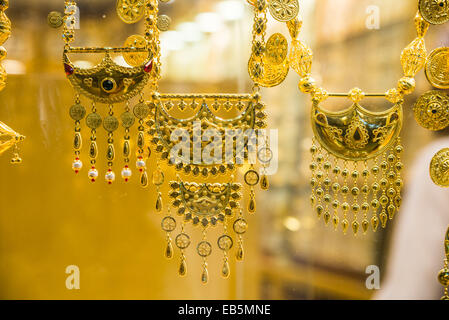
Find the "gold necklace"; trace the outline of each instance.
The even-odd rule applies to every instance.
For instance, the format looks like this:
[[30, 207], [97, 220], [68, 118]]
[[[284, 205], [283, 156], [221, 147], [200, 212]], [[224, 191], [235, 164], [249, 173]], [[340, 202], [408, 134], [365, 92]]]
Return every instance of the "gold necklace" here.
[[[372, 230], [376, 231], [380, 225], [385, 228], [389, 219], [393, 219], [401, 204], [401, 192], [403, 184], [401, 173], [403, 166], [401, 159], [403, 148], [400, 141], [403, 114], [402, 107], [404, 96], [413, 92], [415, 88], [414, 78], [418, 71], [424, 67], [426, 60], [426, 51], [424, 37], [430, 25], [418, 13], [415, 18], [417, 37], [402, 51], [401, 59], [404, 75], [398, 82], [397, 88], [393, 88], [384, 93], [364, 93], [360, 88], [355, 88], [346, 93], [331, 93], [317, 85], [311, 75], [313, 56], [312, 50], [298, 38], [302, 23], [300, 19], [289, 20], [287, 24], [292, 41], [289, 57], [291, 67], [300, 75], [299, 89], [303, 92], [310, 94], [312, 99], [311, 122], [315, 137], [311, 150], [312, 160], [310, 167], [312, 174], [311, 184], [312, 188], [311, 203], [318, 216], [323, 218], [327, 226], [331, 221], [336, 231], [340, 225], [345, 234], [351, 226], [354, 235], [359, 234], [360, 226], [365, 234], [371, 225]], [[373, 112], [361, 107], [360, 102], [366, 97], [384, 97], [393, 104], [392, 108], [383, 112]], [[349, 98], [353, 104], [350, 108], [340, 112], [330, 112], [321, 107], [321, 103], [330, 97]]]
[[[270, 186], [265, 171], [271, 159], [266, 137], [261, 130], [266, 127], [264, 105], [260, 100], [259, 86], [275, 86], [283, 81], [288, 71], [287, 57], [279, 59], [275, 54], [270, 57], [280, 62], [272, 67], [265, 52], [266, 42], [267, 5], [265, 0], [258, 0], [254, 9], [252, 52], [248, 65], [250, 75], [254, 83], [252, 93], [246, 94], [215, 93], [211, 94], [188, 93], [184, 94], [162, 93], [158, 91], [158, 78], [153, 78], [152, 89], [152, 96], [148, 104], [151, 111], [146, 123], [148, 127], [149, 139], [159, 157], [156, 170], [153, 176], [153, 183], [156, 187], [158, 195], [156, 205], [156, 212], [163, 212], [161, 187], [164, 182], [164, 175], [160, 167], [160, 161], [166, 161], [178, 171], [178, 180], [169, 182], [170, 189], [169, 196], [172, 200], [161, 225], [167, 240], [165, 255], [168, 260], [174, 256], [173, 242], [180, 252], [179, 275], [184, 276], [187, 271], [187, 262], [185, 252], [191, 245], [191, 237], [186, 231], [187, 224], [199, 227], [202, 231], [201, 241], [196, 244], [196, 251], [202, 262], [201, 282], [207, 283], [209, 278], [208, 264], [207, 260], [215, 247], [208, 238], [208, 230], [222, 224], [223, 231], [216, 241], [216, 247], [223, 253], [223, 262], [220, 273], [225, 279], [230, 275], [229, 256], [231, 249], [236, 248], [235, 257], [239, 261], [244, 259], [243, 235], [247, 232], [248, 224], [240, 204], [242, 197], [242, 186], [235, 182], [235, 169], [249, 160], [250, 142], [255, 138], [262, 147], [257, 154], [262, 166], [260, 173], [256, 170], [254, 162], [250, 164], [244, 175], [244, 180], [250, 190], [246, 211], [253, 215], [256, 211], [255, 187], [259, 185], [265, 191]], [[202, 148], [202, 142], [195, 139], [195, 135], [200, 136], [207, 134], [210, 130], [216, 130], [219, 140], [213, 149], [214, 157], [218, 156], [222, 161], [214, 162], [205, 161], [202, 157], [195, 159], [195, 148]], [[160, 44], [156, 23], [159, 19], [157, 1], [153, 0], [148, 2], [150, 10], [150, 33], [154, 35], [149, 43], [155, 56], [159, 56]], [[249, 131], [255, 133], [240, 144], [236, 141], [236, 150], [228, 152], [225, 139], [226, 130], [243, 133]], [[183, 130], [187, 144], [187, 151], [181, 155], [174, 153], [178, 144], [172, 138], [179, 130]], [[227, 183], [210, 183], [209, 180], [225, 174], [231, 175]], [[230, 118], [221, 118], [215, 114], [220, 110], [239, 114]], [[192, 174], [197, 182], [186, 181]], [[173, 240], [171, 234], [180, 228]], [[227, 226], [232, 226], [233, 236]], [[177, 213], [172, 215], [172, 209]]]
[[[88, 172], [88, 177], [93, 183], [97, 180], [99, 173], [96, 167], [98, 153], [97, 132], [102, 126], [108, 135], [105, 155], [108, 163], [108, 168], [105, 174], [105, 179], [108, 184], [112, 184], [116, 178], [113, 168], [116, 155], [114, 135], [121, 125], [124, 129], [122, 153], [125, 164], [121, 172], [122, 179], [127, 182], [133, 176], [129, 165], [131, 154], [130, 129], [137, 120], [139, 125], [136, 144], [137, 148], [137, 155], [136, 166], [140, 174], [140, 182], [143, 187], [148, 186], [148, 178], [146, 170], [146, 162], [148, 155], [145, 149], [144, 120], [149, 113], [149, 109], [145, 103], [142, 90], [149, 81], [160, 76], [156, 63], [160, 59], [151, 57], [152, 51], [148, 44], [151, 37], [148, 24], [149, 12], [144, 5], [144, 0], [133, 1], [125, 0], [118, 0], [117, 12], [122, 21], [129, 23], [136, 23], [145, 16], [146, 20], [144, 35], [132, 35], [125, 42], [124, 46], [116, 48], [108, 47], [72, 47], [75, 38], [77, 5], [75, 1], [66, 0], [63, 21], [63, 38], [65, 43], [63, 57], [64, 69], [68, 79], [76, 91], [75, 102], [70, 109], [70, 116], [75, 122], [75, 131], [73, 143], [75, 158], [72, 165], [73, 170], [77, 173], [83, 168], [83, 163], [80, 157], [82, 146], [81, 121], [85, 119], [86, 125], [91, 131], [89, 147], [89, 156], [91, 167]], [[69, 55], [74, 53], [90, 54], [95, 53], [104, 53], [104, 58], [99, 65], [88, 69], [76, 67], [70, 60]], [[130, 67], [121, 66], [113, 61], [111, 54], [121, 54]], [[80, 99], [81, 94], [91, 100], [91, 112], [88, 114]], [[115, 114], [114, 104], [125, 102], [125, 108], [118, 119]], [[97, 108], [98, 103], [108, 104], [108, 112], [106, 116], [101, 116]], [[139, 102], [131, 111], [130, 100], [136, 96], [140, 96]], [[54, 22], [57, 27], [59, 18], [54, 14], [55, 19], [49, 18], [49, 22]]]
[[[16, 132], [4, 123], [0, 121], [0, 155], [11, 148], [13, 148], [13, 156], [10, 163], [17, 164], [22, 162], [21, 156], [20, 158], [19, 153], [18, 143], [24, 140], [26, 138], [24, 136]], [[0, 62], [4, 60], [7, 55], [7, 51], [2, 45], [8, 40], [11, 34], [11, 23], [9, 19], [5, 13], [9, 6], [9, 0], [4, 0], [0, 2]], [[6, 87], [7, 74], [3, 66], [0, 63], [0, 92]]]

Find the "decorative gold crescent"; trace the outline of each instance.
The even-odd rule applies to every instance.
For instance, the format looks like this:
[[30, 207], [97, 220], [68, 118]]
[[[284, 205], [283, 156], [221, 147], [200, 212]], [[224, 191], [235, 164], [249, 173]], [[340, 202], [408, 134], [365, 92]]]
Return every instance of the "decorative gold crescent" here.
[[372, 112], [365, 109], [356, 103], [348, 109], [338, 112], [330, 112], [323, 109], [315, 102], [312, 109], [312, 127], [315, 135], [319, 142], [327, 151], [340, 158], [352, 161], [363, 161], [374, 157], [384, 152], [395, 140], [399, 136], [402, 126], [403, 113], [402, 108], [402, 104], [396, 104], [390, 109], [383, 112]]
[[[191, 132], [194, 122], [200, 122], [203, 130], [212, 128], [217, 129], [224, 138], [224, 131], [218, 128], [234, 128], [234, 130], [242, 130], [243, 133], [249, 129], [255, 130], [264, 128], [266, 124], [263, 120], [267, 117], [263, 111], [264, 105], [258, 102], [248, 102], [247, 108], [237, 117], [229, 119], [220, 118], [213, 114], [207, 103], [203, 103], [196, 114], [189, 118], [181, 119], [176, 118], [170, 115], [165, 109], [162, 102], [158, 101], [152, 109], [151, 119], [147, 123], [151, 128], [149, 132], [152, 137], [151, 142], [157, 145], [155, 150], [162, 153], [162, 158], [168, 160], [169, 164], [173, 164], [168, 156], [175, 143], [170, 140], [172, 133], [177, 129], [181, 127], [188, 129]], [[192, 162], [180, 156], [175, 160], [180, 161], [178, 170], [181, 170], [185, 163], [185, 172], [196, 174], [202, 173], [205, 177], [209, 174], [225, 173], [225, 165], [213, 165], [204, 163], [198, 164], [191, 164]], [[235, 151], [238, 154], [247, 147], [247, 142]], [[232, 170], [235, 166], [228, 163], [227, 168]], [[225, 144], [222, 148], [223, 154], [223, 159], [225, 159]]]
[[150, 78], [151, 66], [152, 61], [147, 62], [145, 65], [131, 68], [117, 65], [111, 58], [110, 53], [106, 52], [104, 58], [101, 63], [94, 67], [89, 69], [75, 67], [68, 57], [68, 53], [64, 53], [63, 57], [64, 67], [68, 78], [75, 89], [82, 94], [95, 101], [107, 104], [121, 102], [128, 100], [141, 92]]

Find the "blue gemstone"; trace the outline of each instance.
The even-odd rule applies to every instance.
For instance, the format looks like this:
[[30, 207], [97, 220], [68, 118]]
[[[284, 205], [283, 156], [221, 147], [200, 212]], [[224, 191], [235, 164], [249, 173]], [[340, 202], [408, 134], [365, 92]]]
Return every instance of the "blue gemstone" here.
[[110, 91], [114, 89], [114, 85], [113, 81], [109, 80], [106, 80], [102, 82], [102, 88], [106, 91]]

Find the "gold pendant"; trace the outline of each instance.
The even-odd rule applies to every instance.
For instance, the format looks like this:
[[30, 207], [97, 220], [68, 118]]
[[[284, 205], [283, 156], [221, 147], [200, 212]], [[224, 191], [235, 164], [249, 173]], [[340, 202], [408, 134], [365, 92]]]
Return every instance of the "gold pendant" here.
[[[90, 130], [89, 154], [90, 166], [87, 175], [90, 181], [95, 182], [100, 174], [96, 167], [98, 152], [97, 130], [102, 127], [107, 133], [106, 145], [104, 154], [107, 161], [107, 169], [104, 176], [106, 183], [111, 184], [116, 180], [116, 174], [114, 170], [114, 162], [120, 154], [123, 158], [125, 164], [119, 174], [124, 182], [128, 182], [132, 176], [130, 165], [131, 152], [130, 148], [131, 142], [130, 130], [138, 119], [138, 130], [136, 147], [136, 168], [140, 174], [140, 184], [144, 187], [148, 187], [148, 175], [146, 169], [146, 162], [151, 153], [146, 150], [144, 134], [144, 120], [149, 115], [149, 110], [144, 100], [142, 91], [150, 80], [158, 77], [158, 73], [153, 66], [159, 64], [159, 56], [154, 57], [156, 51], [149, 37], [151, 21], [148, 17], [153, 16], [154, 6], [145, 6], [146, 0], [117, 0], [117, 12], [122, 20], [127, 23], [136, 23], [146, 14], [144, 36], [136, 35], [130, 36], [126, 41], [123, 47], [116, 48], [110, 47], [75, 47], [71, 45], [75, 38], [75, 31], [71, 9], [77, 4], [66, 0], [66, 8], [64, 14], [64, 23], [63, 38], [65, 42], [63, 57], [64, 70], [69, 81], [76, 91], [75, 102], [70, 109], [70, 115], [75, 125], [73, 147], [75, 158], [72, 164], [72, 169], [78, 174], [83, 168], [81, 153], [83, 144], [82, 129], [82, 123], [83, 119]], [[100, 64], [91, 68], [78, 68], [71, 62], [69, 55], [74, 53], [83, 54], [103, 53], [104, 57]], [[111, 55], [115, 53], [121, 54], [130, 67], [121, 66], [114, 62]], [[123, 139], [119, 149], [114, 136], [121, 126], [124, 132]], [[91, 112], [87, 112], [81, 101], [81, 94], [91, 100]], [[125, 102], [124, 110], [117, 114], [113, 104]], [[107, 104], [106, 114], [102, 115], [98, 108], [97, 103]], [[139, 103], [132, 109], [129, 100], [140, 95]], [[158, 207], [163, 207], [160, 200]]]
[[419, 0], [419, 10], [421, 15], [428, 23], [436, 25], [438, 24], [442, 24], [449, 21], [449, 4], [447, 0]]
[[429, 130], [436, 131], [444, 129], [449, 125], [449, 94], [443, 91], [433, 90], [425, 93], [418, 99], [413, 109], [416, 121], [424, 128]]
[[281, 22], [286, 22], [295, 19], [299, 12], [299, 0], [270, 0], [268, 6], [271, 14], [273, 18]]
[[369, 111], [360, 106], [357, 101], [361, 98], [353, 98], [354, 105], [346, 110], [339, 112], [330, 112], [321, 108], [318, 102], [314, 102], [312, 110], [312, 125], [315, 137], [318, 143], [311, 148], [312, 160], [310, 167], [312, 174], [311, 184], [312, 188], [311, 203], [318, 217], [323, 219], [326, 225], [332, 222], [333, 227], [337, 230], [339, 225], [345, 235], [350, 228], [353, 234], [357, 235], [361, 229], [365, 234], [371, 225], [372, 230], [376, 231], [379, 225], [385, 228], [389, 219], [393, 219], [401, 204], [401, 192], [403, 184], [401, 174], [403, 167], [401, 160], [402, 147], [399, 136], [402, 124], [402, 106], [399, 102], [385, 112], [377, 113]]
[[[123, 58], [125, 59], [126, 63], [133, 67], [137, 67], [146, 63], [152, 60], [150, 56], [150, 51], [144, 51], [142, 52], [123, 52]], [[133, 35], [128, 37], [123, 46], [125, 48], [141, 48], [143, 49], [147, 47], [147, 41], [143, 36], [139, 35]]]
[[[191, 238], [184, 230], [184, 225], [189, 222], [195, 226], [201, 226], [203, 233], [202, 240], [197, 244], [196, 249], [197, 253], [203, 260], [203, 269], [201, 275], [201, 280], [204, 284], [208, 282], [208, 270], [207, 259], [211, 254], [213, 250], [213, 246], [207, 239], [207, 231], [209, 227], [215, 227], [222, 224], [224, 229], [223, 233], [217, 240], [217, 247], [223, 252], [224, 260], [221, 272], [223, 277], [227, 278], [230, 273], [230, 269], [228, 261], [228, 252], [233, 248], [234, 242], [233, 238], [227, 233], [228, 223], [239, 209], [239, 201], [241, 198], [241, 185], [232, 182], [223, 184], [217, 183], [213, 184], [209, 183], [200, 184], [183, 182], [180, 180], [170, 182], [171, 189], [169, 196], [173, 199], [172, 204], [180, 218], [182, 222], [181, 232], [176, 236], [175, 241], [176, 246], [181, 252], [181, 261], [179, 269], [179, 275], [186, 275], [187, 263], [183, 252], [191, 245]], [[246, 226], [241, 225], [243, 220], [241, 213], [233, 222], [238, 237], [239, 247], [243, 246], [242, 236], [246, 231]], [[162, 229], [168, 233], [175, 231], [176, 225], [176, 219], [168, 215], [162, 222]], [[167, 239], [171, 239], [168, 234]]]
[[430, 175], [433, 182], [437, 185], [443, 187], [449, 187], [449, 148], [446, 148], [439, 151], [433, 158], [430, 164]]
[[434, 50], [430, 53], [426, 63], [425, 74], [430, 84], [435, 87], [441, 89], [449, 89], [449, 61], [448, 63], [449, 55], [449, 47], [441, 47]]
[[278, 85], [282, 83], [286, 78], [288, 74], [289, 70], [289, 63], [287, 58], [281, 63], [277, 65], [269, 63], [269, 62], [265, 55], [262, 59], [262, 64], [253, 54], [248, 63], [248, 71], [253, 81], [264, 87], [273, 87]]
[[133, 24], [138, 22], [144, 17], [145, 13], [145, 0], [118, 0], [116, 6], [117, 13], [120, 19], [124, 22], [128, 24]]

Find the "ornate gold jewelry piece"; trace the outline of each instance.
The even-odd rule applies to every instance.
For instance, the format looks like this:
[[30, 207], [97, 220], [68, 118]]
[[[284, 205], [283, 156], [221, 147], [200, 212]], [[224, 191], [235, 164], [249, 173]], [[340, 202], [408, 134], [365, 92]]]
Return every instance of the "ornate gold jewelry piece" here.
[[[76, 47], [70, 46], [75, 39], [75, 28], [76, 24], [73, 16], [76, 5], [75, 1], [65, 0], [63, 39], [65, 43], [63, 55], [64, 69], [68, 79], [76, 91], [75, 102], [70, 109], [70, 116], [75, 122], [74, 147], [75, 159], [72, 164], [72, 169], [77, 173], [82, 169], [83, 163], [80, 157], [82, 147], [81, 122], [85, 119], [86, 125], [91, 131], [89, 150], [89, 155], [91, 166], [87, 174], [89, 179], [93, 182], [97, 179], [99, 174], [96, 165], [98, 150], [96, 133], [101, 126], [108, 134], [105, 154], [109, 165], [104, 178], [108, 184], [112, 184], [116, 178], [113, 167], [116, 154], [114, 134], [121, 126], [124, 130], [124, 136], [122, 150], [122, 154], [125, 164], [121, 172], [122, 179], [126, 182], [131, 178], [132, 172], [129, 165], [131, 156], [129, 131], [137, 119], [139, 123], [137, 141], [137, 155], [136, 166], [140, 174], [140, 182], [143, 187], [148, 186], [148, 177], [146, 171], [146, 161], [149, 154], [145, 151], [144, 122], [148, 112], [143, 96], [142, 91], [151, 78], [157, 77], [157, 71], [153, 64], [159, 63], [159, 56], [154, 59], [150, 46], [150, 39], [154, 36], [150, 31], [150, 18], [153, 6], [144, 0], [117, 0], [117, 13], [122, 20], [127, 23], [135, 23], [146, 15], [144, 36], [134, 35], [128, 38], [122, 48], [98, 47]], [[101, 53], [105, 56], [100, 64], [92, 68], [87, 69], [76, 67], [69, 58], [70, 53]], [[126, 67], [116, 64], [110, 56], [114, 53], [121, 53], [124, 59], [132, 67]], [[81, 102], [80, 95], [90, 98], [92, 106], [89, 114]], [[122, 113], [117, 116], [113, 105], [124, 101], [125, 107]], [[101, 116], [98, 112], [97, 103], [107, 104], [107, 115]], [[140, 100], [132, 111], [129, 100], [140, 95]]]
[[[0, 155], [9, 149], [13, 147], [13, 156], [11, 160], [13, 164], [21, 163], [23, 161], [19, 155], [18, 143], [25, 139], [25, 137], [16, 132], [5, 124], [0, 121]], [[2, 46], [9, 38], [11, 34], [11, 23], [9, 19], [5, 13], [9, 6], [9, 0], [0, 0], [0, 62], [6, 58], [7, 54], [7, 50]], [[5, 88], [7, 79], [7, 75], [6, 71], [0, 63], [0, 92]]]
[[116, 4], [117, 13], [120, 19], [127, 24], [131, 24], [136, 23], [144, 17], [145, 13], [145, 0], [117, 0], [117, 6]]
[[441, 89], [449, 89], [449, 47], [441, 47], [434, 50], [430, 53], [426, 63], [425, 74], [430, 84], [435, 87]]
[[444, 268], [438, 272], [438, 280], [440, 284], [444, 286], [444, 294], [441, 300], [449, 300], [449, 226], [448, 228], [445, 236], [444, 243], [445, 256], [444, 263]]
[[443, 187], [449, 187], [449, 148], [446, 148], [439, 151], [433, 158], [430, 164], [430, 175], [433, 182], [437, 185]]
[[[244, 176], [250, 190], [248, 200], [247, 211], [253, 214], [256, 210], [255, 187], [259, 184], [264, 191], [270, 186], [265, 171], [271, 160], [264, 132], [258, 130], [266, 127], [264, 105], [261, 101], [259, 85], [267, 84], [272, 85], [279, 84], [285, 77], [288, 67], [286, 42], [274, 39], [270, 45], [273, 64], [267, 60], [265, 38], [267, 6], [265, 0], [256, 0], [253, 30], [252, 55], [249, 63], [251, 76], [254, 81], [253, 92], [248, 94], [230, 94], [226, 93], [210, 94], [170, 94], [158, 92], [159, 75], [151, 79], [152, 97], [147, 103], [135, 107], [134, 112], [139, 118], [144, 119], [148, 129], [147, 139], [154, 145], [154, 149], [159, 156], [158, 166], [153, 176], [153, 182], [157, 190], [156, 212], [163, 212], [162, 195], [160, 189], [164, 182], [164, 176], [160, 168], [160, 161], [167, 161], [182, 175], [204, 180], [226, 174], [231, 174], [229, 183], [188, 182], [179, 175], [178, 181], [170, 183], [171, 190], [169, 196], [173, 199], [172, 204], [180, 218], [173, 217], [170, 206], [161, 226], [166, 235], [167, 243], [164, 256], [171, 259], [174, 255], [174, 246], [180, 250], [181, 255], [179, 273], [182, 277], [187, 271], [187, 261], [184, 252], [191, 246], [192, 240], [184, 228], [188, 223], [202, 228], [202, 239], [194, 246], [202, 261], [201, 282], [206, 283], [210, 280], [207, 260], [216, 246], [223, 252], [222, 276], [226, 278], [230, 273], [229, 258], [228, 254], [232, 248], [236, 248], [236, 260], [244, 259], [243, 236], [248, 226], [239, 202], [242, 198], [240, 185], [234, 182], [235, 167], [248, 163], [251, 155], [264, 159], [261, 179], [252, 162]], [[151, 55], [157, 58], [160, 54], [159, 32], [166, 29], [163, 16], [158, 16], [158, 1], [151, 0], [152, 10], [150, 14], [149, 31], [153, 36], [150, 41]], [[223, 224], [223, 234], [214, 241], [208, 240], [208, 229]], [[237, 236], [235, 240], [228, 231], [228, 226], [232, 226]], [[258, 151], [253, 148], [261, 142], [265, 148]], [[173, 240], [171, 236], [179, 227], [178, 234]], [[281, 77], [276, 73], [282, 69]], [[154, 66], [160, 71], [160, 64]]]
[[417, 101], [413, 109], [416, 121], [423, 127], [429, 130], [436, 131], [444, 129], [449, 125], [449, 95], [445, 92], [436, 90], [432, 90], [427, 92], [420, 97]]
[[272, 16], [277, 20], [281, 22], [286, 22], [296, 18], [299, 12], [299, 0], [269, 0], [269, 9]]
[[[355, 88], [346, 93], [330, 93], [316, 85], [315, 81], [311, 76], [313, 53], [310, 47], [297, 38], [303, 22], [298, 18], [287, 22], [287, 26], [292, 39], [291, 49], [289, 55], [290, 64], [301, 78], [299, 85], [300, 91], [311, 95], [313, 104], [311, 112], [312, 127], [314, 132], [314, 143], [311, 149], [312, 159], [310, 166], [312, 174], [311, 184], [312, 188], [311, 203], [319, 218], [323, 217], [325, 224], [331, 223], [336, 230], [340, 225], [345, 234], [351, 226], [353, 234], [358, 235], [360, 228], [365, 234], [370, 226], [375, 232], [380, 225], [385, 228], [389, 219], [393, 219], [401, 204], [401, 192], [403, 184], [401, 173], [403, 166], [401, 159], [403, 149], [399, 137], [402, 126], [403, 117], [402, 105], [404, 96], [414, 91], [415, 87], [414, 77], [425, 64], [427, 55], [425, 46], [424, 37], [429, 25], [418, 13], [415, 18], [417, 37], [402, 52], [401, 59], [404, 75], [398, 82], [397, 88], [391, 89], [384, 93], [364, 93], [360, 88]], [[374, 97], [384, 97], [394, 105], [384, 112], [373, 112], [362, 107], [360, 103], [367, 96]], [[320, 107], [321, 102], [330, 97], [348, 98], [352, 103], [351, 108], [338, 112], [330, 112]]]
[[436, 25], [445, 23], [445, 22], [449, 21], [449, 4], [448, 0], [419, 0], [419, 11], [422, 16], [428, 23]]

